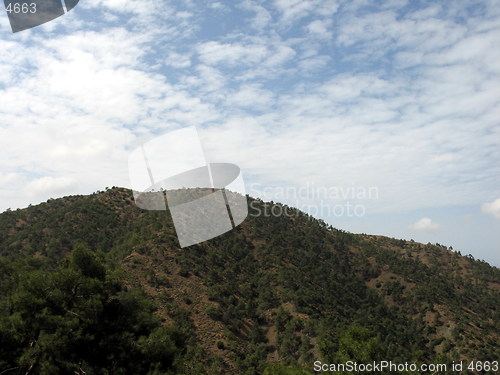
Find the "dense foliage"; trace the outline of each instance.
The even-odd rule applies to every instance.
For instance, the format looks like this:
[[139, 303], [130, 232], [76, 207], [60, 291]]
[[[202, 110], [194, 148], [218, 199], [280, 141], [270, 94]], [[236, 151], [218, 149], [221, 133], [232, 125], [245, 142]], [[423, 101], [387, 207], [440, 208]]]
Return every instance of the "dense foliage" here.
[[[288, 216], [263, 215], [274, 204], [251, 199], [250, 216], [235, 230], [201, 244], [179, 249], [169, 212], [146, 212], [135, 207], [129, 190], [114, 188], [102, 193], [58, 199], [23, 210], [9, 211], [0, 215], [0, 254], [7, 258], [0, 263], [2, 305], [1, 335], [0, 371], [8, 367], [55, 366], [77, 372], [79, 365], [87, 373], [109, 373], [110, 360], [124, 367], [132, 357], [134, 369], [123, 367], [115, 372], [198, 374], [296, 374], [309, 373], [315, 360], [330, 362], [385, 360], [401, 361], [448, 362], [459, 359], [497, 360], [500, 325], [500, 270], [470, 256], [465, 257], [443, 246], [343, 232], [287, 206]], [[158, 308], [157, 315], [165, 320], [162, 328], [152, 314], [152, 303]], [[76, 298], [71, 288], [76, 285], [81, 289], [80, 295], [88, 298]], [[135, 291], [134, 286], [143, 289], [145, 294]], [[81, 251], [88, 257], [78, 260]], [[117, 281], [123, 268], [123, 281]]]
[[0, 368], [4, 373], [49, 374], [163, 374], [174, 367], [174, 360], [182, 350], [183, 339], [181, 333], [172, 328], [161, 327], [158, 318], [153, 314], [154, 306], [139, 290], [126, 290], [120, 282], [116, 274], [106, 269], [102, 255], [92, 253], [83, 246], [76, 246], [67, 260], [55, 270], [47, 271], [44, 262], [28, 259], [14, 261], [0, 260], [0, 274], [2, 278], [0, 300]]

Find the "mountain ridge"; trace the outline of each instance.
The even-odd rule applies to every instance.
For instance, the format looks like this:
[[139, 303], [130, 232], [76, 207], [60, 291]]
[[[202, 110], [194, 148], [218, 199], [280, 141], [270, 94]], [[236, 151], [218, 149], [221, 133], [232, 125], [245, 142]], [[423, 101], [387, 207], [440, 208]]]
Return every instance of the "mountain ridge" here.
[[[91, 250], [105, 253], [109, 263], [123, 270], [127, 286], [142, 288], [157, 307], [157, 313], [167, 325], [181, 319], [190, 329], [195, 339], [189, 344], [198, 354], [194, 358], [207, 372], [209, 368], [226, 373], [262, 373], [270, 363], [288, 364], [310, 370], [315, 359], [328, 361], [349, 358], [364, 360], [379, 358], [409, 360], [491, 360], [498, 358], [499, 312], [500, 270], [472, 257], [464, 257], [442, 245], [423, 244], [380, 236], [346, 233], [290, 207], [294, 217], [273, 217], [255, 216], [251, 206], [248, 219], [230, 232], [206, 242], [183, 249], [179, 248], [169, 212], [148, 212], [136, 208], [130, 189], [114, 188], [85, 196], [72, 196], [51, 200], [42, 204], [0, 214], [0, 257], [32, 257], [45, 259], [49, 267], [55, 266], [80, 242]], [[344, 343], [360, 339], [361, 352], [349, 350]], [[248, 197], [249, 201], [261, 208], [268, 203]]]

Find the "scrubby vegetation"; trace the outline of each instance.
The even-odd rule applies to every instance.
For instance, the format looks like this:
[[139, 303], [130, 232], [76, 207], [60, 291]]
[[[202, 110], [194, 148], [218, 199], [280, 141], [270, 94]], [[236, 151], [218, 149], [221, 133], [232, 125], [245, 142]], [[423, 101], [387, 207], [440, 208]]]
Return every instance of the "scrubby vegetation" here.
[[[311, 374], [314, 360], [332, 362], [386, 360], [401, 361], [450, 362], [457, 359], [498, 360], [500, 270], [470, 256], [464, 257], [444, 246], [343, 232], [290, 208], [291, 217], [251, 216], [235, 230], [206, 242], [183, 249], [179, 249], [169, 212], [144, 212], [133, 204], [131, 191], [115, 188], [90, 196], [66, 197], [22, 210], [4, 212], [0, 217], [0, 373], [10, 368], [23, 373], [150, 374]], [[253, 201], [252, 206], [264, 212], [265, 201]]]

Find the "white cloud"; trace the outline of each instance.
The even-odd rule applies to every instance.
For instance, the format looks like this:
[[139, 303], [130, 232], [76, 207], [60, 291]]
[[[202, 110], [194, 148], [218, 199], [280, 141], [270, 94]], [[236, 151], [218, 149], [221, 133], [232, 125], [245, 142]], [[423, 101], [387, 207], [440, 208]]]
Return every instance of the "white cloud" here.
[[226, 7], [220, 2], [214, 2], [210, 4], [210, 8], [215, 9], [223, 9]]
[[77, 185], [77, 181], [75, 179], [68, 177], [55, 177], [45, 176], [32, 181], [23, 189], [28, 194], [33, 197], [37, 197], [41, 195], [52, 194], [71, 193], [75, 189]]
[[268, 90], [263, 90], [257, 85], [244, 85], [238, 91], [233, 94], [230, 94], [227, 103], [231, 105], [252, 110], [262, 110], [269, 109], [274, 103], [274, 97], [272, 92]]
[[[42, 28], [0, 38], [0, 46], [5, 47], [0, 59], [0, 67], [5, 67], [0, 74], [0, 171], [0, 192], [4, 198], [0, 203], [0, 210], [10, 207], [20, 207], [63, 194], [86, 193], [114, 185], [128, 186], [126, 163], [129, 147], [137, 137], [177, 127], [181, 124], [197, 124], [214, 119], [214, 113], [210, 106], [180, 87], [173, 88], [165, 76], [152, 69], [151, 60], [146, 64], [145, 59], [151, 51], [151, 43], [156, 42], [156, 28], [153, 33], [132, 31], [126, 27], [112, 27], [102, 30], [91, 30], [94, 24], [82, 22], [88, 30], [74, 30], [67, 34], [61, 33], [44, 36]], [[161, 59], [179, 67], [188, 65], [188, 57], [165, 50], [160, 50]], [[102, 2], [118, 10], [127, 7], [128, 2]], [[99, 10], [97, 6], [93, 10], [99, 18]], [[79, 15], [76, 7], [73, 15]], [[30, 33], [37, 36], [29, 38]]]
[[423, 218], [410, 225], [410, 229], [417, 230], [417, 231], [434, 232], [440, 231], [442, 229], [442, 225], [438, 223], [432, 221], [432, 219], [428, 218]]
[[167, 58], [167, 63], [173, 67], [176, 68], [186, 68], [190, 66], [191, 66], [191, 56], [187, 54], [182, 54], [174, 52], [171, 52]]
[[307, 28], [308, 32], [312, 34], [316, 35], [322, 38], [330, 38], [332, 35], [331, 31], [329, 31], [329, 24], [330, 22], [326, 20], [316, 20], [312, 22], [307, 26]]
[[313, 8], [314, 2], [309, 0], [275, 0], [275, 5], [282, 13], [285, 21], [289, 21], [302, 18], [306, 16], [311, 10]]
[[500, 198], [488, 203], [484, 203], [482, 206], [482, 211], [483, 213], [492, 214], [496, 219], [500, 219]]
[[282, 41], [276, 40], [270, 40], [266, 37], [255, 37], [248, 40], [244, 40], [221, 43], [212, 41], [200, 44], [196, 46], [196, 51], [201, 62], [196, 68], [197, 70], [210, 68], [217, 69], [221, 72], [225, 70], [231, 70], [227, 73], [229, 78], [235, 81], [249, 81], [261, 78], [268, 79], [275, 79], [286, 73], [285, 65], [292, 61], [296, 53], [293, 47]]
[[272, 22], [272, 17], [269, 11], [264, 7], [253, 1], [249, 0], [245, 0], [241, 5], [242, 8], [251, 11], [255, 13], [255, 15], [252, 20], [251, 18], [250, 25], [258, 30], [263, 30]]
[[214, 42], [212, 41], [201, 44], [198, 48], [198, 51], [201, 61], [210, 65], [215, 65], [220, 63], [232, 65], [239, 64], [244, 64], [244, 65], [257, 63], [263, 60], [268, 53], [267, 49], [265, 45], [257, 44], [225, 43]]
[[310, 15], [330, 17], [338, 10], [338, 2], [334, 0], [275, 0], [274, 4], [282, 16], [282, 23], [289, 24], [298, 21]]
[[156, 11], [162, 10], [164, 15], [174, 13], [174, 10], [170, 7], [168, 3], [164, 2], [160, 4], [153, 0], [88, 0], [79, 5], [93, 10], [106, 9], [117, 13], [128, 14], [133, 14], [145, 16], [150, 15]]

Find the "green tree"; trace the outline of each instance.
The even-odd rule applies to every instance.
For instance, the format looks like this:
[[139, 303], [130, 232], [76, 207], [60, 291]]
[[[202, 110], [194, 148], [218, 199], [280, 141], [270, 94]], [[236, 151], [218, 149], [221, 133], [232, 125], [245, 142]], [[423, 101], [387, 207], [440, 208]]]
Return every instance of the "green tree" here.
[[354, 361], [360, 363], [368, 363], [377, 360], [381, 360], [380, 356], [382, 352], [381, 348], [381, 344], [376, 337], [372, 337], [370, 331], [366, 328], [353, 324], [346, 329], [341, 335], [339, 339], [338, 350], [336, 354], [336, 363], [345, 363], [349, 361]]
[[3, 310], [9, 313], [0, 317], [1, 371], [11, 368], [28, 374], [150, 374], [163, 373], [172, 368], [176, 355], [180, 353], [183, 341], [173, 328], [163, 328], [153, 313], [153, 304], [138, 290], [125, 290], [114, 274], [105, 268], [102, 257], [91, 252], [83, 246], [77, 246], [65, 264], [53, 272], [42, 269], [20, 272], [18, 281], [9, 294], [2, 299]]

